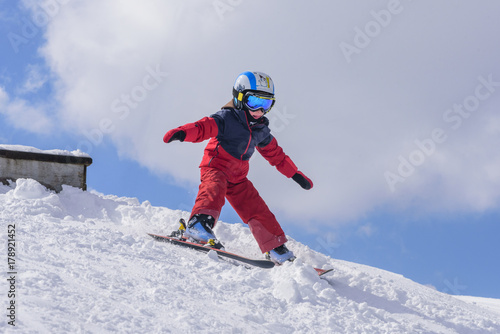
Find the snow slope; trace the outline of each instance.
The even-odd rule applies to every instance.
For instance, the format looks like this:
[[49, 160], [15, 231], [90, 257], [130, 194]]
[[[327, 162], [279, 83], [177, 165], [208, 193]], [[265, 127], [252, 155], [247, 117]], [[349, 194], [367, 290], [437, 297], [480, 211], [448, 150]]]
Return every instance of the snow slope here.
[[[7, 225], [15, 223], [16, 253], [16, 328], [8, 324], [8, 285], [7, 262], [4, 255], [0, 292], [3, 312], [0, 332], [16, 333], [210, 333], [500, 333], [500, 317], [496, 311], [428, 288], [396, 274], [366, 266], [330, 258], [292, 240], [288, 243], [300, 260], [272, 269], [248, 269], [215, 259], [204, 254], [153, 241], [145, 232], [165, 234], [176, 228], [178, 219], [188, 213], [141, 203], [136, 199], [104, 195], [67, 187], [59, 194], [48, 191], [34, 180], [21, 179], [10, 186], [0, 185], [0, 219], [3, 225], [2, 242], [3, 254], [7, 253]], [[262, 256], [247, 227], [243, 225], [219, 222], [215, 231], [228, 250], [252, 257]], [[327, 279], [320, 279], [310, 265], [322, 268], [334, 266], [335, 272]]]
[[475, 305], [479, 305], [494, 312], [498, 314], [498, 315], [500, 319], [500, 299], [487, 298], [470, 296], [454, 296], [459, 299]]

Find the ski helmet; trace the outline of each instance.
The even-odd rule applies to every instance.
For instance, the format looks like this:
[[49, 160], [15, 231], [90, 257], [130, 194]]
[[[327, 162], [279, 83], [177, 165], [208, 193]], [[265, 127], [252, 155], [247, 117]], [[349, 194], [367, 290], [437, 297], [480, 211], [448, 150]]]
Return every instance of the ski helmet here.
[[269, 75], [261, 72], [251, 72], [247, 71], [240, 74], [237, 78], [234, 84], [233, 89], [234, 104], [237, 109], [252, 110], [256, 110], [261, 109], [265, 113], [269, 112], [275, 102], [274, 93], [274, 84]]

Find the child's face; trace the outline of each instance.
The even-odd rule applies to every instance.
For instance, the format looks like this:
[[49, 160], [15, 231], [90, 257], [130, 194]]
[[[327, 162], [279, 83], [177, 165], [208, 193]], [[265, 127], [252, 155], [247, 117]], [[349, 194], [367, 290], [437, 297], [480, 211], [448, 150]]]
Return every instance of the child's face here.
[[264, 115], [264, 112], [260, 109], [255, 111], [250, 110], [249, 112], [254, 119], [258, 119]]

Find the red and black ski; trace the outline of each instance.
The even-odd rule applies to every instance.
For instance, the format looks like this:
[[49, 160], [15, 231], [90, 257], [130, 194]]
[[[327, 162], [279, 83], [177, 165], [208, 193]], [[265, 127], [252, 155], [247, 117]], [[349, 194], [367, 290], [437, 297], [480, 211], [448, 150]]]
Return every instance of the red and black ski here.
[[320, 277], [321, 276], [322, 276], [328, 273], [333, 271], [333, 267], [332, 269], [326, 269], [314, 268]]
[[[148, 233], [148, 235], [158, 241], [171, 243], [172, 244], [192, 249], [202, 252], [207, 253], [211, 251], [215, 251], [219, 258], [223, 259], [234, 260], [244, 265], [262, 268], [267, 269], [273, 268], [276, 264], [270, 260], [252, 259], [248, 258], [223, 250], [209, 247], [209, 246], [196, 243], [190, 242], [183, 238], [164, 236]], [[324, 269], [314, 268], [320, 276], [332, 271], [333, 269], [324, 270]]]
[[219, 257], [219, 258], [235, 260], [244, 264], [250, 265], [256, 267], [268, 269], [274, 267], [275, 263], [271, 261], [267, 260], [250, 259], [236, 254], [225, 251], [220, 249], [212, 248], [208, 246], [196, 243], [190, 242], [184, 239], [180, 239], [175, 237], [163, 236], [147, 233], [156, 240], [166, 242], [184, 247], [190, 248], [199, 251], [207, 253], [211, 251], [215, 251]]

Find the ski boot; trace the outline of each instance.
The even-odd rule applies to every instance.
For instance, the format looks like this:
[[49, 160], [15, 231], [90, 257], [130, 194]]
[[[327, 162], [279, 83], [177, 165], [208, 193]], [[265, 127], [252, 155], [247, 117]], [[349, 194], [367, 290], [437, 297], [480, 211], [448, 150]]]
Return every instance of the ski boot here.
[[283, 245], [280, 246], [268, 252], [266, 252], [266, 257], [267, 259], [272, 261], [278, 265], [280, 265], [287, 261], [293, 262], [292, 261], [296, 258], [293, 253], [292, 251], [288, 250], [284, 243]]
[[218, 241], [214, 234], [212, 230], [215, 224], [215, 219], [211, 216], [203, 214], [195, 214], [189, 221], [184, 231], [183, 236], [189, 240], [199, 243], [211, 248], [219, 249], [223, 250], [224, 246]]

